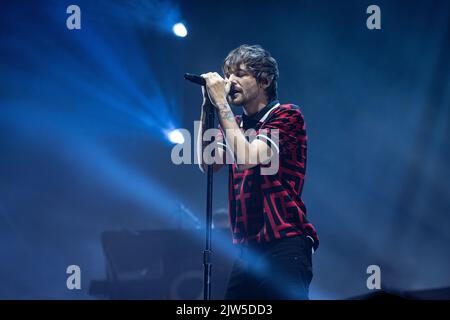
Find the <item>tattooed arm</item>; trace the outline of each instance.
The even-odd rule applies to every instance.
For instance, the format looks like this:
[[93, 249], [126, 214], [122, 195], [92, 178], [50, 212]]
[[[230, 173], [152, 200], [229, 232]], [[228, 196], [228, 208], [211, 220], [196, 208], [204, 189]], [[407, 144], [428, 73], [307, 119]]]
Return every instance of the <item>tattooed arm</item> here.
[[226, 103], [217, 107], [217, 112], [221, 126], [225, 134], [226, 140], [232, 151], [239, 169], [242, 170], [251, 168], [270, 159], [272, 155], [272, 151], [268, 145], [264, 141], [256, 139], [249, 143], [237, 123], [230, 106]]
[[226, 98], [230, 89], [230, 82], [216, 73], [209, 73], [202, 75], [205, 79], [207, 84], [208, 95], [211, 102], [217, 110], [218, 117], [228, 145], [233, 153], [235, 160], [240, 170], [251, 168], [263, 162], [267, 161], [272, 157], [273, 153], [269, 146], [264, 141], [256, 139], [249, 143], [236, 122], [234, 115], [228, 103]]

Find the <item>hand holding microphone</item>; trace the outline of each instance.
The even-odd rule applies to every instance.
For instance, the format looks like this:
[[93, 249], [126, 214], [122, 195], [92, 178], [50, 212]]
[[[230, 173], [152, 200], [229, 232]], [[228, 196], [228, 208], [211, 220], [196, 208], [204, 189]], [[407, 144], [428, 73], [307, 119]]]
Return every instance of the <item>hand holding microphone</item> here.
[[189, 73], [185, 73], [184, 78], [189, 81], [191, 82], [202, 86], [202, 92], [203, 100], [202, 107], [206, 110], [209, 108], [214, 108], [214, 106], [211, 101], [207, 93], [207, 91], [205, 87], [206, 85], [206, 80], [202, 77], [201, 76]]
[[190, 74], [185, 74], [185, 79], [197, 84], [201, 85], [206, 88], [208, 95], [209, 99], [206, 99], [204, 90], [202, 90], [204, 97], [204, 104], [208, 100], [217, 108], [223, 107], [227, 105], [227, 96], [230, 91], [231, 83], [230, 81], [221, 77], [218, 73], [214, 72], [215, 73], [209, 72], [211, 73], [202, 74], [201, 76]]

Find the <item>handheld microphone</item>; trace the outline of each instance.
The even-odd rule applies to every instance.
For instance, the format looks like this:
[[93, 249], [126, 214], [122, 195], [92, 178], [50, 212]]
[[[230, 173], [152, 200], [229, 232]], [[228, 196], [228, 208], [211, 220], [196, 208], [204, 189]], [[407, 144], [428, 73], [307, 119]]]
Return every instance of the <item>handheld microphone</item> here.
[[206, 84], [206, 80], [202, 77], [198, 75], [187, 73], [185, 73], [184, 76], [185, 79], [191, 82], [195, 83], [199, 85], [205, 86]]

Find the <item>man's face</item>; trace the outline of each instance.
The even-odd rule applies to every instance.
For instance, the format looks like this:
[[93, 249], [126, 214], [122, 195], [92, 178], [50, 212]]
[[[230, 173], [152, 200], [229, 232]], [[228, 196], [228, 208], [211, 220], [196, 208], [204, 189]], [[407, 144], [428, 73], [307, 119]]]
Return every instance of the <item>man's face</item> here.
[[231, 87], [230, 92], [227, 98], [229, 102], [234, 105], [246, 105], [251, 101], [257, 98], [260, 93], [260, 88], [256, 80], [247, 70], [244, 64], [240, 64], [238, 68], [230, 70], [230, 74], [226, 74], [227, 79], [231, 81]]

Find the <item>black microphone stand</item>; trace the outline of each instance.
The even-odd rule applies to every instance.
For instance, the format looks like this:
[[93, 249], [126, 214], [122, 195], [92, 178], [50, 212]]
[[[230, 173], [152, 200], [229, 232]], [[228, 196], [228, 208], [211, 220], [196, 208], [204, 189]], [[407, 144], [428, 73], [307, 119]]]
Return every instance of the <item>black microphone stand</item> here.
[[[203, 253], [203, 263], [204, 267], [203, 284], [203, 288], [204, 300], [211, 300], [211, 268], [212, 270], [211, 257], [212, 254], [211, 247], [212, 213], [212, 203], [213, 181], [213, 163], [207, 166], [207, 192], [206, 215], [206, 238], [205, 249]], [[214, 116], [215, 108], [210, 104], [205, 108], [206, 116], [205, 131], [212, 128], [214, 125]], [[185, 79], [205, 87], [206, 83], [205, 79], [197, 75], [185, 73], [184, 77]], [[202, 153], [201, 157], [203, 157]]]
[[[211, 300], [211, 268], [212, 270], [211, 257], [212, 252], [211, 249], [211, 241], [212, 219], [212, 203], [213, 181], [213, 164], [209, 164], [207, 168], [207, 192], [206, 215], [206, 238], [205, 249], [203, 255], [204, 274], [203, 281], [203, 286], [204, 300]], [[205, 130], [211, 129], [214, 125], [214, 107], [208, 106], [205, 111], [206, 113], [206, 121]]]

